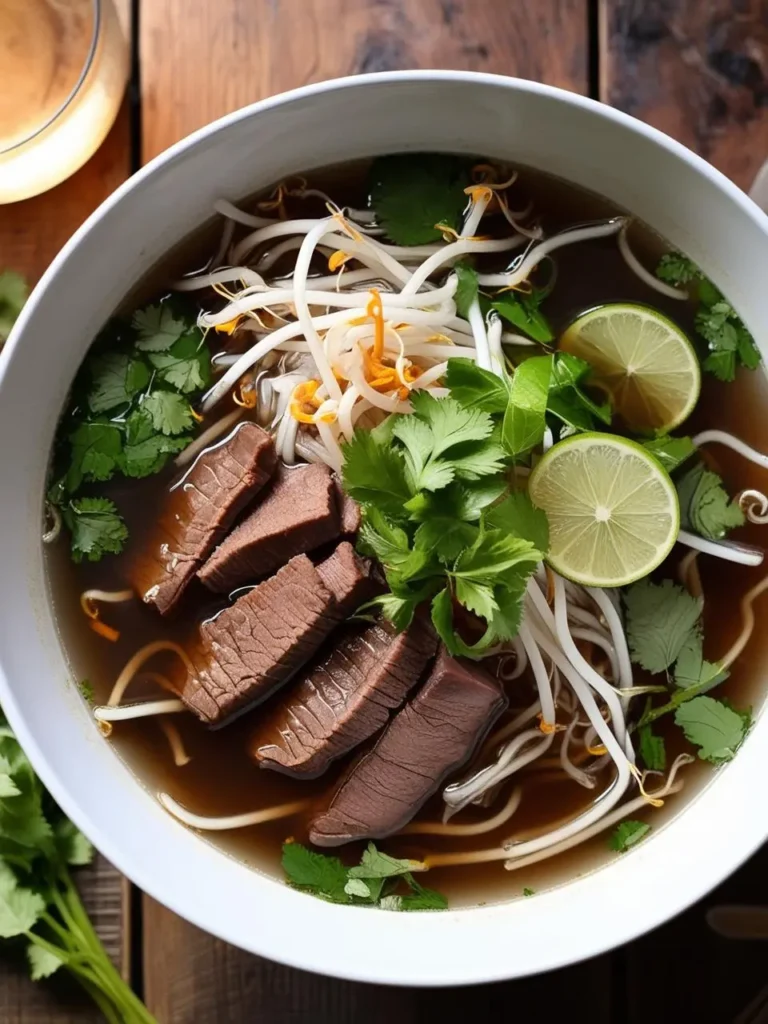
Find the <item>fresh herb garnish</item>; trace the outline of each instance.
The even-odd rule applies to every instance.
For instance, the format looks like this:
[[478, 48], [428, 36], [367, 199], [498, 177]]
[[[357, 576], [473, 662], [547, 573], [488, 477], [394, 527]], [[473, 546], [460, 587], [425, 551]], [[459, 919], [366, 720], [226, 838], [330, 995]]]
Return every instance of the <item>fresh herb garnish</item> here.
[[611, 849], [621, 853], [625, 852], [632, 846], [644, 838], [651, 830], [651, 826], [646, 823], [635, 820], [626, 820], [619, 824], [610, 836], [609, 843]]
[[[449, 363], [448, 381], [463, 401], [454, 396], [439, 400], [424, 392], [412, 395], [413, 414], [389, 417], [386, 430], [357, 431], [345, 450], [344, 480], [345, 490], [363, 506], [360, 548], [382, 562], [390, 592], [370, 602], [400, 629], [407, 627], [420, 604], [431, 601], [432, 621], [450, 652], [478, 657], [497, 641], [514, 637], [520, 624], [521, 602], [527, 579], [545, 552], [548, 535], [545, 514], [534, 509], [525, 493], [511, 494], [495, 508], [494, 504], [509, 489], [504, 470], [512, 452], [495, 438], [502, 436], [501, 424], [515, 418], [515, 395], [522, 404], [514, 424], [516, 453], [527, 451], [543, 428], [547, 383], [551, 356], [523, 364], [512, 379], [498, 378], [500, 389], [495, 415], [480, 408], [478, 378], [465, 359], [455, 371]], [[462, 607], [479, 621], [480, 632], [472, 644], [453, 620]], [[514, 387], [520, 373], [524, 384]], [[473, 631], [471, 620], [463, 624]]]
[[91, 844], [62, 813], [47, 794], [0, 712], [0, 939], [24, 939], [27, 943], [27, 956], [33, 981], [47, 978], [62, 967], [82, 983], [110, 1020], [120, 1020], [137, 1024], [152, 1024], [154, 1019], [122, 979], [97, 938], [71, 878], [69, 867], [88, 864], [94, 855]]
[[691, 468], [680, 478], [676, 482], [680, 507], [680, 522], [681, 528], [690, 530], [706, 538], [713, 540], [722, 539], [731, 529], [744, 525], [745, 517], [738, 503], [731, 500], [723, 485], [721, 478], [714, 472], [700, 463]]
[[94, 688], [92, 683], [86, 678], [78, 682], [78, 688], [84, 700], [89, 704], [93, 704], [94, 700]]
[[553, 360], [550, 355], [529, 358], [516, 367], [509, 389], [509, 399], [502, 426], [502, 442], [509, 455], [516, 457], [527, 453], [542, 441], [546, 426], [546, 413]]
[[583, 388], [588, 385], [592, 370], [589, 363], [580, 358], [565, 352], [555, 352], [554, 357], [547, 406], [547, 411], [568, 426], [578, 430], [588, 431], [598, 429], [600, 423], [610, 425], [612, 418], [611, 402], [607, 400], [601, 402], [595, 401]]
[[546, 295], [543, 291], [534, 289], [530, 294], [506, 293], [492, 301], [490, 305], [504, 319], [513, 325], [516, 329], [537, 342], [544, 344], [550, 344], [554, 339], [554, 333], [550, 324], [545, 315], [541, 312], [540, 305]]
[[670, 698], [660, 706], [652, 707], [650, 700], [639, 722], [640, 751], [647, 768], [663, 771], [666, 762], [663, 741], [650, 731], [650, 723], [670, 712], [675, 712], [675, 721], [682, 728], [688, 740], [700, 747], [699, 757], [717, 762], [730, 759], [751, 725], [751, 713], [734, 709], [724, 701], [702, 696], [725, 680], [729, 673], [720, 664], [706, 660], [703, 654], [702, 601], [691, 596], [681, 587], [667, 580], [658, 585], [643, 579], [624, 593], [626, 612], [626, 633], [632, 660], [653, 674], [666, 673]]
[[457, 286], [454, 298], [458, 315], [466, 319], [469, 315], [470, 308], [479, 295], [479, 285], [477, 273], [471, 265], [465, 261], [460, 261], [453, 268], [458, 280]]
[[524, 897], [529, 897], [535, 895], [535, 890], [528, 887], [523, 887], [522, 893]]
[[377, 849], [373, 843], [369, 843], [358, 865], [347, 869], [338, 858], [318, 853], [292, 841], [283, 845], [282, 863], [288, 883], [295, 888], [330, 902], [344, 904], [375, 906], [380, 909], [405, 911], [446, 909], [448, 901], [439, 893], [421, 886], [414, 878], [412, 872], [422, 866], [412, 861], [394, 858]]
[[190, 319], [166, 302], [136, 311], [130, 325], [114, 320], [103, 332], [114, 347], [106, 353], [98, 342], [83, 364], [69, 412], [61, 420], [57, 444], [56, 477], [47, 499], [61, 507], [63, 519], [71, 533], [73, 559], [99, 560], [105, 553], [120, 553], [128, 534], [116, 506], [110, 501], [82, 489], [92, 484], [105, 482], [117, 475], [138, 479], [161, 471], [170, 456], [186, 447], [192, 439], [195, 420], [189, 397], [207, 387], [211, 379], [210, 356], [201, 332]]
[[6, 340], [28, 297], [29, 289], [23, 277], [15, 271], [5, 270], [0, 273], [0, 348]]
[[657, 458], [666, 470], [670, 474], [681, 465], [697, 451], [690, 437], [674, 437], [666, 435], [643, 442], [643, 446]]
[[90, 561], [98, 561], [106, 553], [120, 553], [128, 536], [128, 531], [114, 503], [109, 499], [97, 497], [83, 497], [71, 500], [62, 510], [63, 519], [71, 535], [71, 553], [74, 561], [79, 562], [84, 558]]
[[733, 381], [738, 366], [754, 369], [759, 365], [761, 357], [753, 338], [741, 319], [715, 286], [691, 260], [679, 253], [671, 253], [663, 256], [655, 272], [661, 280], [674, 285], [692, 285], [699, 305], [695, 321], [697, 333], [706, 343], [709, 353], [703, 361], [703, 368], [722, 381]]
[[442, 234], [437, 225], [444, 225], [455, 230], [460, 226], [462, 213], [468, 202], [464, 189], [471, 184], [470, 162], [458, 157], [436, 154], [404, 154], [382, 157], [374, 161], [370, 172], [369, 183], [370, 202], [379, 222], [386, 231], [388, 237], [398, 245], [410, 246], [430, 243], [441, 240]]
[[707, 696], [697, 696], [680, 706], [675, 712], [675, 721], [683, 730], [688, 741], [699, 747], [699, 757], [716, 764], [731, 760], [742, 743], [750, 724], [750, 717], [733, 709], [726, 704]]

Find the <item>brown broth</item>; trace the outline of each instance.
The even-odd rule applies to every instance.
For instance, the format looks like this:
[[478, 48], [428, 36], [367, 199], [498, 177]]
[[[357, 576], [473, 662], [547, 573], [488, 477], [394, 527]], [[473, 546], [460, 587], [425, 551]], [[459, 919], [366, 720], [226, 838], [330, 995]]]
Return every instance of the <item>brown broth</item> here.
[[[48, 552], [51, 597], [63, 644], [75, 678], [90, 680], [98, 703], [104, 703], [120, 670], [139, 646], [159, 638], [186, 643], [199, 622], [217, 607], [201, 586], [191, 588], [177, 617], [166, 620], [138, 601], [104, 607], [103, 618], [122, 632], [114, 645], [90, 632], [79, 606], [78, 594], [88, 586], [116, 590], [128, 586], [126, 567], [144, 542], [173, 473], [169, 472], [138, 481], [120, 480], [101, 488], [120, 505], [131, 534], [126, 554], [94, 564], [73, 565], [65, 543]], [[109, 741], [147, 791], [166, 791], [196, 813], [218, 815], [240, 813], [307, 796], [322, 806], [344, 766], [340, 765], [315, 782], [299, 782], [259, 768], [245, 755], [246, 740], [263, 708], [252, 711], [220, 732], [209, 731], [191, 713], [171, 716], [192, 759], [184, 768], [173, 767], [168, 744], [155, 719], [118, 723]], [[565, 247], [557, 252], [558, 279], [545, 308], [557, 333], [577, 314], [600, 303], [623, 300], [654, 304], [692, 334], [693, 310], [686, 305], [652, 292], [627, 269], [612, 238]], [[446, 893], [455, 907], [521, 896], [523, 886], [539, 891], [598, 868], [612, 857], [603, 834], [567, 854], [520, 871], [506, 873], [501, 862], [430, 871], [427, 884]], [[420, 857], [426, 853], [495, 847], [506, 837], [574, 815], [591, 803], [595, 796], [566, 777], [523, 772], [518, 779], [525, 784], [523, 804], [511, 822], [492, 833], [465, 839], [418, 836], [393, 837], [381, 843], [392, 855]], [[750, 373], [742, 370], [735, 384], [725, 385], [706, 377], [699, 405], [686, 430], [713, 426], [736, 433], [755, 447], [768, 448], [768, 438], [759, 412], [768, 402], [768, 387], [763, 369]], [[740, 629], [739, 598], [760, 576], [762, 571], [706, 557], [699, 560], [706, 596], [706, 656], [714, 660], [726, 650]], [[623, 213], [605, 200], [538, 171], [524, 170], [514, 194], [532, 201], [547, 235], [569, 225]], [[306, 815], [233, 832], [202, 834], [205, 840], [257, 869], [280, 877], [280, 847], [287, 835], [306, 840]], [[179, 272], [200, 266], [216, 246], [219, 229], [212, 221], [179, 247], [127, 297], [124, 308], [131, 309], [162, 291]], [[742, 706], [762, 700], [758, 671], [768, 656], [768, 633], [758, 629], [721, 692]], [[351, 205], [364, 205], [361, 185], [366, 165], [356, 164], [312, 174], [310, 183]], [[762, 470], [720, 446], [706, 452], [732, 492], [761, 485]], [[686, 770], [685, 796], [669, 800], [664, 810], [639, 815], [658, 825], [669, 821], [712, 776], [712, 770], [700, 763]], [[651, 267], [668, 246], [649, 229], [634, 225], [631, 238], [633, 249]], [[512, 707], [518, 709], [531, 702], [531, 682], [525, 678], [508, 685]], [[658, 724], [673, 754], [685, 746], [669, 717]], [[436, 796], [419, 816], [419, 820], [440, 820], [441, 800]], [[760, 526], [749, 526], [739, 533], [740, 540], [761, 544]], [[672, 577], [685, 549], [676, 548], [661, 574]], [[322, 203], [303, 202], [302, 216], [322, 214]], [[353, 844], [339, 851], [351, 864], [362, 846]], [[492, 812], [469, 809], [460, 820], [480, 819]], [[162, 672], [162, 655], [150, 665]], [[129, 691], [132, 697], [141, 696], [140, 684]]]

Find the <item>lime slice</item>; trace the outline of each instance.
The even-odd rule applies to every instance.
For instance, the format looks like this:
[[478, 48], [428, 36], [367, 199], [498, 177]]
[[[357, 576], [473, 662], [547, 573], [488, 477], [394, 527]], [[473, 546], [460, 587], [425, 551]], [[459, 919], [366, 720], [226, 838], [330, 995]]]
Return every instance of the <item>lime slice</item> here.
[[666, 432], [675, 428], [691, 413], [698, 399], [701, 384], [699, 363], [694, 349], [687, 337], [674, 323], [652, 308], [636, 304], [614, 303], [601, 306], [582, 315], [567, 328], [560, 342], [560, 348], [589, 362], [593, 369], [593, 381], [611, 396], [615, 408], [629, 429], [638, 433]]
[[642, 446], [621, 437], [597, 433], [583, 433], [568, 438], [552, 447], [542, 458], [529, 477], [529, 493], [533, 502], [547, 514], [550, 530], [550, 547], [547, 560], [553, 569], [565, 577], [581, 584], [602, 587], [624, 586], [648, 574], [663, 561], [673, 547], [679, 531], [679, 510], [676, 490], [669, 476], [658, 461]]

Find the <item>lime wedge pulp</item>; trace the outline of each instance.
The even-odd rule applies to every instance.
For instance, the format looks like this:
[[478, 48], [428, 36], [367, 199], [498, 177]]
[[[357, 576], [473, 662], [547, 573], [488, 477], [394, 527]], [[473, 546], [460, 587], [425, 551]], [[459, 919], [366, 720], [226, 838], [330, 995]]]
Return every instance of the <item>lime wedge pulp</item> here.
[[617, 412], [631, 431], [644, 434], [670, 431], [679, 425], [692, 411], [698, 399], [701, 382], [699, 362], [694, 348], [680, 328], [658, 311], [638, 304], [612, 303], [593, 309], [576, 319], [566, 330], [560, 342], [560, 348], [587, 361], [592, 366], [594, 383], [607, 391]]
[[679, 507], [674, 484], [660, 463], [641, 445], [618, 436], [596, 433], [581, 433], [568, 438], [553, 446], [542, 458], [529, 477], [529, 492], [532, 502], [547, 513], [550, 530], [550, 549], [546, 560], [556, 572], [580, 584], [601, 587], [624, 586], [648, 574], [661, 563], [673, 547], [679, 531]]

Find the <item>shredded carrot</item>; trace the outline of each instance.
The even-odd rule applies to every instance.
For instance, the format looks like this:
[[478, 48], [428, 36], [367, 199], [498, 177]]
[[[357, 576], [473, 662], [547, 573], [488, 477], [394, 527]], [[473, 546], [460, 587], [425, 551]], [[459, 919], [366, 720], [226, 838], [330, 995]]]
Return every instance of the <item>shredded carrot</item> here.
[[476, 185], [472, 185], [464, 189], [465, 194], [469, 195], [473, 202], [486, 201], [490, 201], [493, 197], [493, 191], [487, 184], [477, 184]]
[[224, 323], [216, 325], [214, 329], [218, 333], [226, 334], [231, 336], [237, 328], [243, 317], [239, 315], [234, 318]]
[[90, 619], [89, 624], [91, 629], [98, 634], [111, 642], [116, 642], [120, 636], [120, 632], [104, 623], [97, 617]]
[[378, 360], [382, 359], [384, 351], [384, 325], [383, 306], [378, 288], [371, 288], [371, 298], [366, 308], [367, 315], [373, 319], [375, 329], [373, 351], [373, 357]]

